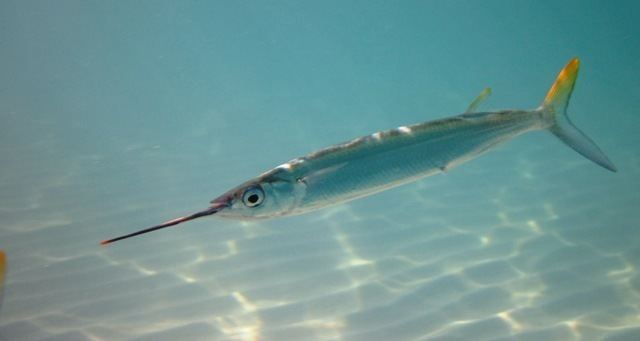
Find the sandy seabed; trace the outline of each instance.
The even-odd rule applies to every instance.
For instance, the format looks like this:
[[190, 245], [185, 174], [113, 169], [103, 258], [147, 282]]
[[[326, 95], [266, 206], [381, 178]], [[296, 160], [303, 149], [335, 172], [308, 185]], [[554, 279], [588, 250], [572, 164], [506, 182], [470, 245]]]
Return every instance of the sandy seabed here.
[[[297, 217], [248, 223], [209, 218], [101, 248], [97, 241], [129, 230], [117, 224], [131, 220], [133, 229], [168, 218], [167, 209], [114, 198], [100, 211], [84, 210], [81, 202], [67, 212], [46, 209], [48, 181], [41, 181], [43, 194], [30, 196], [34, 200], [19, 213], [29, 219], [12, 219], [0, 232], [9, 257], [9, 272], [0, 319], [0, 334], [7, 340], [401, 340], [491, 340], [508, 339], [537, 340], [630, 340], [640, 338], [638, 255], [638, 229], [630, 214], [633, 195], [606, 196], [613, 190], [607, 182], [611, 175], [576, 157], [572, 161], [546, 160], [563, 168], [551, 168], [528, 160], [545, 155], [543, 148], [531, 150], [525, 158], [507, 147], [488, 159], [366, 199]], [[503, 157], [511, 160], [511, 170], [488, 171], [486, 165]], [[602, 183], [589, 182], [597, 176]]]

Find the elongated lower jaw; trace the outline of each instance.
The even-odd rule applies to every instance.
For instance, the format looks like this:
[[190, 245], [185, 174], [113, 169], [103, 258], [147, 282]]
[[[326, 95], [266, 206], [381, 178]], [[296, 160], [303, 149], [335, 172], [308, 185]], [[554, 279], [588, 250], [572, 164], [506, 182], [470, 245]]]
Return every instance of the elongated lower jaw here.
[[214, 205], [205, 210], [186, 216], [181, 217], [165, 222], [161, 224], [118, 237], [106, 240], [100, 242], [101, 245], [106, 245], [118, 241], [139, 235], [151, 232], [168, 227], [176, 225], [192, 220], [202, 217], [212, 215], [227, 206], [218, 205]]

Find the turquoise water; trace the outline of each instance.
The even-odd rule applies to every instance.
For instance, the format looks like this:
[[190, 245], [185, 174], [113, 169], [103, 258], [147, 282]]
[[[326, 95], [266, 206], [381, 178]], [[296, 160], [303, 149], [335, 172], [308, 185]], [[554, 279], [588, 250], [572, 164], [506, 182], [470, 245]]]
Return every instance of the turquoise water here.
[[[8, 274], [0, 315], [0, 340], [484, 340], [640, 340], [640, 151], [640, 76], [640, 5], [631, 1], [437, 1], [195, 2], [9, 1], [0, 1], [0, 247], [8, 254]], [[210, 218], [102, 247], [98, 242], [204, 208], [209, 200], [258, 173], [313, 150], [379, 130], [461, 113], [486, 85], [494, 92], [481, 109], [528, 108], [538, 106], [561, 67], [573, 56], [581, 57], [582, 68], [569, 110], [572, 120], [598, 143], [620, 170], [617, 174], [598, 168], [544, 132], [528, 134], [455, 170], [361, 200], [296, 217], [257, 222], [240, 222]]]

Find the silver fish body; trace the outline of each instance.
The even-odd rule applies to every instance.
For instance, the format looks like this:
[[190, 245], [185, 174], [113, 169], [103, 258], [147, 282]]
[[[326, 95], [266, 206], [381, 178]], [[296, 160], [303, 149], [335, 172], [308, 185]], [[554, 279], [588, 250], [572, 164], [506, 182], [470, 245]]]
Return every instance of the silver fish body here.
[[[580, 154], [604, 168], [615, 172], [616, 168], [596, 144], [570, 122], [566, 112], [579, 70], [579, 59], [573, 59], [563, 68], [541, 105], [533, 110], [508, 110], [493, 112], [470, 113], [376, 133], [323, 149], [285, 163], [238, 186], [213, 200], [207, 209], [145, 229], [101, 242], [106, 244], [210, 215], [239, 219], [262, 219], [303, 213], [366, 196], [447, 170], [472, 159], [511, 139], [528, 131], [546, 129]], [[472, 111], [490, 92], [488, 88], [467, 110]]]
[[[283, 193], [277, 192], [265, 197], [265, 202], [270, 198], [286, 197], [294, 200], [277, 200], [285, 204], [275, 213], [272, 206], [262, 214], [252, 216], [256, 218], [267, 218], [273, 215], [299, 214], [366, 196], [448, 170], [466, 161], [473, 159], [500, 144], [528, 131], [540, 129], [545, 126], [541, 113], [534, 111], [506, 111], [468, 114], [398, 128], [365, 136], [339, 145], [332, 146], [288, 162], [261, 176], [257, 183], [269, 182], [270, 178], [288, 179], [291, 183]], [[227, 216], [222, 210], [220, 216]]]

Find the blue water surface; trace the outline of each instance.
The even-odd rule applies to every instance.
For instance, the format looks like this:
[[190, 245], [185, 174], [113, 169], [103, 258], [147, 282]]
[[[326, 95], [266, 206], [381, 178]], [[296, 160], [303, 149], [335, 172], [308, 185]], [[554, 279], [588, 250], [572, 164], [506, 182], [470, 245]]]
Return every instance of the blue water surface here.
[[[0, 315], [0, 339], [33, 341], [121, 340], [640, 340], [640, 76], [640, 3], [633, 1], [134, 1], [0, 1], [0, 11], [0, 247], [8, 254], [8, 271]], [[363, 199], [301, 216], [256, 222], [242, 222], [209, 218], [102, 247], [98, 242], [205, 208], [210, 199], [269, 168], [319, 148], [372, 132], [461, 113], [485, 86], [494, 88], [482, 110], [537, 107], [563, 65], [577, 55], [583, 65], [569, 109], [573, 122], [597, 142], [620, 170], [614, 174], [594, 165], [545, 132], [530, 133], [452, 171]]]

